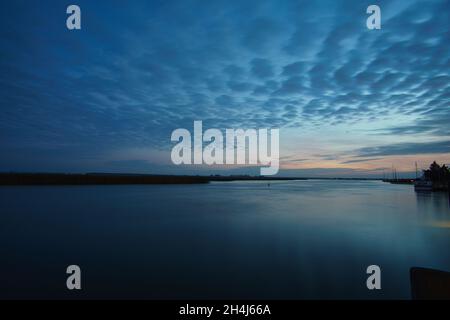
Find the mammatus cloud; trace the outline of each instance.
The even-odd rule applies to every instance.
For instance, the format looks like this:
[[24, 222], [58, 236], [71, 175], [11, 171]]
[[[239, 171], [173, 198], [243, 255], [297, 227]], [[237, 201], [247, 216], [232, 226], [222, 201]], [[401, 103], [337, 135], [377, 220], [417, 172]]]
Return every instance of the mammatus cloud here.
[[[0, 124], [1, 171], [15, 169], [16, 162], [39, 171], [40, 163], [54, 164], [69, 163], [78, 157], [77, 168], [91, 168], [92, 161], [121, 161], [131, 167], [146, 164], [149, 159], [123, 159], [130, 148], [141, 148], [165, 151], [171, 149], [170, 134], [176, 128], [191, 128], [194, 120], [203, 120], [206, 126], [218, 128], [281, 128], [290, 130], [281, 142], [291, 145], [303, 137], [304, 133], [329, 134], [327, 138], [339, 140], [341, 150], [357, 150], [354, 165], [361, 156], [375, 157], [393, 154], [427, 154], [448, 152], [450, 109], [450, 32], [448, 14], [450, 7], [449, 1], [380, 1], [383, 19], [382, 30], [372, 31], [365, 28], [367, 3], [359, 1], [216, 1], [175, 1], [168, 3], [135, 0], [125, 8], [98, 2], [79, 0], [83, 13], [83, 29], [76, 32], [68, 32], [64, 24], [65, 4], [17, 2], [0, 4], [1, 28], [0, 94], [2, 98]], [[296, 159], [311, 158], [299, 149]], [[341, 127], [349, 128], [353, 136], [342, 132]], [[122, 153], [120, 157], [109, 159], [110, 155]], [[27, 21], [34, 21], [31, 29]], [[442, 141], [428, 143], [416, 141]]]

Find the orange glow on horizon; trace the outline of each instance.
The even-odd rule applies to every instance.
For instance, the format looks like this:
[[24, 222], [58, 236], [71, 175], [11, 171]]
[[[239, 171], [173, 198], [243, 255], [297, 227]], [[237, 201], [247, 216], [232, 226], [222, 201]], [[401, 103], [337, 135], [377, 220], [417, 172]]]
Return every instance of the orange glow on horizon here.
[[[381, 158], [375, 157], [377, 159], [367, 159], [367, 161], [358, 161], [360, 160], [364, 160], [364, 158], [341, 158], [334, 160], [312, 159], [299, 163], [289, 162], [289, 160], [281, 161], [280, 169], [315, 169], [320, 168], [335, 169], [333, 168], [349, 169], [361, 171], [369, 171], [382, 173], [384, 169], [388, 174], [393, 168], [398, 172], [415, 172], [415, 164], [417, 161], [417, 167], [420, 174], [423, 169], [427, 169], [434, 160], [440, 164], [450, 164], [450, 154], [446, 153], [444, 154], [426, 154], [416, 155], [394, 156], [385, 156]], [[357, 160], [357, 162], [352, 161]]]

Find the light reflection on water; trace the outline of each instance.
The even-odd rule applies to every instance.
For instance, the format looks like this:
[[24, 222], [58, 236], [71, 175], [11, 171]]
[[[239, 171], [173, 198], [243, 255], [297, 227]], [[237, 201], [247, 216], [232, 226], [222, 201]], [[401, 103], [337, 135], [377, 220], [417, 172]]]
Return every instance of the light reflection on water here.
[[[450, 207], [447, 193], [414, 193], [412, 186], [387, 184], [376, 181], [344, 181], [309, 180], [270, 182], [270, 188], [266, 182], [227, 182], [204, 185], [138, 186], [0, 187], [0, 252], [3, 258], [0, 268], [1, 297], [72, 297], [65, 289], [65, 266], [77, 263], [82, 268], [84, 289], [77, 297], [94, 298], [327, 298], [409, 298], [409, 268], [413, 266], [431, 267], [450, 271]], [[366, 290], [366, 266], [378, 264], [382, 271], [382, 291]]]

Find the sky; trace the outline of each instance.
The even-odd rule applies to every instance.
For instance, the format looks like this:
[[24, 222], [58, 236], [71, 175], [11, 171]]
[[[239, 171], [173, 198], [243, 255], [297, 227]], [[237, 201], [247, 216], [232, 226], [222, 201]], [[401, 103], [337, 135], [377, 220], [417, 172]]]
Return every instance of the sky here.
[[[203, 120], [203, 128], [280, 128], [280, 175], [345, 177], [389, 175], [393, 167], [405, 176], [413, 174], [416, 161], [419, 168], [426, 168], [431, 161], [450, 164], [450, 1], [397, 1], [347, 0], [339, 1], [189, 0], [169, 1], [25, 1], [18, 0], [0, 2], [0, 171], [53, 172], [121, 172], [177, 174], [218, 174], [257, 173], [256, 168], [245, 166], [175, 166], [170, 159], [172, 131], [178, 128], [193, 130], [193, 120]], [[81, 30], [67, 30], [66, 7], [76, 3], [81, 9]], [[381, 9], [381, 30], [368, 30], [366, 7], [376, 3]]]

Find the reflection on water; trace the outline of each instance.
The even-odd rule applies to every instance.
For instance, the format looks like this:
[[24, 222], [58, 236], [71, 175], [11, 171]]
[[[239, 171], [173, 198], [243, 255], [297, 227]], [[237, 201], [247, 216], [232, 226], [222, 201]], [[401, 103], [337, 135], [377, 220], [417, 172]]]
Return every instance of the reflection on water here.
[[430, 212], [430, 221], [432, 221], [432, 225], [439, 226], [443, 226], [450, 225], [450, 219], [448, 213], [449, 208], [450, 210], [450, 193], [446, 192], [415, 192], [416, 196], [417, 204], [418, 208], [423, 212]]
[[[416, 266], [450, 270], [450, 209], [448, 195], [444, 193], [414, 193], [412, 186], [394, 185], [370, 181], [337, 181], [310, 180], [271, 182], [270, 187], [265, 182], [230, 182], [180, 186], [87, 186], [55, 187], [0, 187], [0, 234], [2, 263], [0, 267], [0, 297], [71, 297], [75, 295], [65, 290], [65, 267], [70, 264], [79, 264], [83, 273], [83, 290], [75, 297], [94, 298], [372, 298], [409, 298], [409, 267]], [[366, 290], [366, 266], [378, 264], [382, 271], [382, 291]]]

